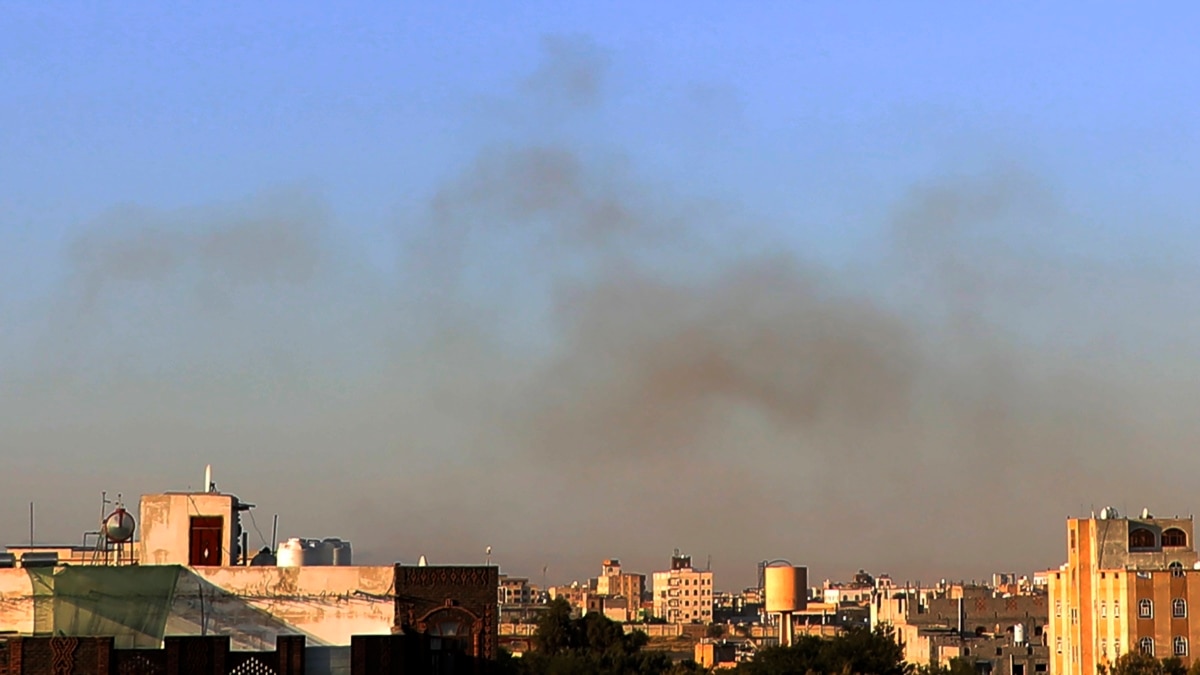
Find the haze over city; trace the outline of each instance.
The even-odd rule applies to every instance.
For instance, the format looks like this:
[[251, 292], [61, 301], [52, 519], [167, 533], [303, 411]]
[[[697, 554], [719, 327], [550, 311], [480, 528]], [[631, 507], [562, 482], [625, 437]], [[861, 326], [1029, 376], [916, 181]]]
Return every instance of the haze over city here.
[[220, 488], [258, 505], [252, 547], [280, 514], [280, 536], [336, 535], [353, 541], [359, 562], [483, 561], [487, 546], [505, 571], [567, 582], [618, 556], [628, 569], [655, 570], [677, 547], [713, 567], [723, 588], [751, 584], [758, 560], [783, 557], [808, 566], [815, 580], [864, 569], [910, 580], [1056, 568], [1064, 557], [1064, 518], [1107, 507], [1187, 516], [1195, 506], [1198, 303], [1196, 157], [1200, 156], [1193, 5], [1155, 16], [1128, 4], [1024, 8], [934, 4], [620, 4], [586, 10], [547, 2], [453, 7], [264, 3], [241, 7], [10, 3], [0, 12], [0, 537], [17, 544], [28, 536], [28, 502], [37, 502], [37, 539], [72, 543], [95, 524], [101, 490], [126, 496], [199, 486], [208, 463]]

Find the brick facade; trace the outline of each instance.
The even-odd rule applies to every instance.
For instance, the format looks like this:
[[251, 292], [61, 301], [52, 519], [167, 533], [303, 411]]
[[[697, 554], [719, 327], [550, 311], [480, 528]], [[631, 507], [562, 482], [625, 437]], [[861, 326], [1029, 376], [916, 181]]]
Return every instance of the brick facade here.
[[167, 637], [163, 649], [143, 649], [117, 650], [113, 648], [113, 639], [100, 637], [26, 637], [9, 639], [3, 651], [7, 659], [7, 668], [2, 675], [303, 675], [305, 667], [304, 654], [305, 640], [303, 636], [278, 636], [276, 650], [268, 652], [231, 652], [227, 635], [212, 637]]

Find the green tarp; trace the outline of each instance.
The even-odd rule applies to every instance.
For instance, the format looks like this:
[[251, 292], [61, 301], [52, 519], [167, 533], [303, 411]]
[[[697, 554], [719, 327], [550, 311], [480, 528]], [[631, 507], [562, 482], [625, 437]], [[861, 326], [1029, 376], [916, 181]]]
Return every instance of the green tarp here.
[[34, 635], [63, 635], [81, 637], [114, 637], [116, 648], [160, 648], [182, 567], [169, 566], [83, 566], [37, 569], [26, 569], [33, 583], [34, 599]]

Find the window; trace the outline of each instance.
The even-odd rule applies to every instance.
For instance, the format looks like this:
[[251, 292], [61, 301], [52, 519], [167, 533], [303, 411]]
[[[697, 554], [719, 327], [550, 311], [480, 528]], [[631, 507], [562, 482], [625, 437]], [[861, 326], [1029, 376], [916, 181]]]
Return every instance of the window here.
[[1114, 600], [1113, 605], [1113, 617], [1120, 617], [1120, 606], [1119, 601]]
[[1153, 604], [1151, 600], [1143, 598], [1144, 599], [1139, 600], [1138, 607], [1138, 614], [1139, 618], [1148, 619], [1153, 617]]
[[1121, 650], [1121, 644], [1119, 639], [1114, 639], [1113, 644], [1113, 652], [1114, 658], [1120, 656]]
[[1175, 618], [1186, 618], [1187, 614], [1187, 606], [1186, 601], [1182, 598], [1176, 598], [1172, 600], [1172, 616]]
[[1077, 624], [1079, 615], [1078, 612], [1078, 608], [1071, 608], [1070, 615], [1072, 625], [1073, 624]]
[[1101, 602], [1099, 608], [1099, 614], [1101, 618], [1106, 618], [1107, 614], [1107, 606], [1105, 602]]
[[1060, 654], [1062, 653], [1062, 637], [1056, 637], [1055, 644], [1056, 652]]
[[1155, 652], [1155, 646], [1153, 638], [1149, 637], [1144, 637], [1139, 640], [1139, 650], [1143, 653], [1150, 656], [1154, 656]]
[[1163, 531], [1162, 536], [1162, 543], [1163, 547], [1187, 547], [1187, 536], [1185, 532], [1178, 528], [1172, 527]]
[[1174, 656], [1188, 656], [1188, 642], [1186, 637], [1178, 636], [1173, 637], [1173, 652]]
[[1183, 564], [1178, 561], [1172, 561], [1168, 567], [1173, 577], [1184, 577], [1185, 575]]
[[1107, 657], [1107, 643], [1102, 640], [1100, 643], [1100, 652], [1102, 657]]
[[1061, 601], [1056, 601], [1055, 606], [1055, 617], [1062, 617], [1062, 605]]
[[1156, 548], [1156, 539], [1154, 533], [1147, 529], [1139, 527], [1130, 531], [1128, 540], [1130, 549], [1135, 549]]
[[1038, 673], [1043, 673], [1048, 671], [1047, 664], [1043, 663], [1035, 663], [1034, 667], [1034, 671]]

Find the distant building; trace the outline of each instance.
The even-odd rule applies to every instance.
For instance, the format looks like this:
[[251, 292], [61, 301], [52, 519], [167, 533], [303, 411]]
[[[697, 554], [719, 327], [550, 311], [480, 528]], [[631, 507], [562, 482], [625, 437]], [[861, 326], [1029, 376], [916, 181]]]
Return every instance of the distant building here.
[[526, 605], [532, 602], [533, 594], [528, 578], [512, 577], [505, 575], [499, 575], [498, 602], [502, 605]]
[[[603, 561], [601, 575], [597, 578], [596, 589], [597, 595], [605, 598], [604, 609], [606, 615], [615, 620], [626, 622], [636, 619], [645, 591], [646, 575], [623, 572], [619, 561], [614, 558]], [[624, 599], [623, 603], [616, 602], [617, 598]]]
[[1193, 544], [1193, 518], [1157, 518], [1144, 511], [1140, 518], [1120, 517], [1114, 509], [1106, 508], [1096, 517], [1067, 519], [1067, 561], [1061, 568], [1047, 573], [1050, 600], [1053, 604], [1048, 635], [1053, 653], [1052, 674], [1090, 674], [1128, 651], [1138, 650], [1159, 658], [1177, 656], [1187, 665], [1198, 659], [1192, 648], [1200, 649], [1200, 622], [1190, 620], [1190, 613], [1200, 603], [1200, 559]]
[[714, 599], [713, 576], [712, 571], [702, 571], [693, 569], [690, 556], [680, 556], [677, 551], [671, 562], [671, 570], [653, 573], [653, 597], [654, 615], [671, 623], [711, 623], [713, 618]]

